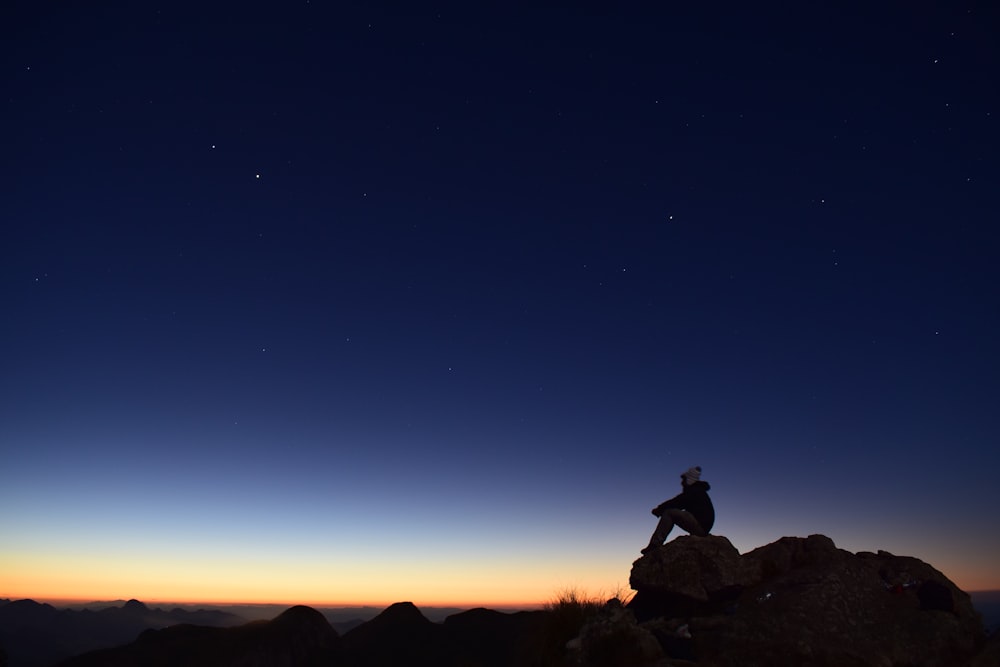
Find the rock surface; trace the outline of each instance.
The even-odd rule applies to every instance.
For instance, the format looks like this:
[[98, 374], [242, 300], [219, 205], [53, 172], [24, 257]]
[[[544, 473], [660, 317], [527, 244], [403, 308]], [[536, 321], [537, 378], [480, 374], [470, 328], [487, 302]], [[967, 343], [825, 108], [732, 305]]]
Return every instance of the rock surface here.
[[637, 592], [630, 606], [649, 628], [686, 622], [691, 633], [690, 654], [703, 665], [748, 667], [780, 664], [821, 666], [924, 667], [971, 664], [973, 655], [982, 649], [985, 638], [982, 623], [967, 594], [931, 566], [915, 558], [899, 557], [886, 552], [854, 554], [836, 547], [829, 537], [814, 535], [807, 538], [786, 537], [741, 556], [724, 537], [680, 537], [634, 562], [630, 583]]
[[630, 577], [630, 585], [639, 595], [655, 600], [664, 600], [674, 605], [686, 602], [694, 604], [716, 602], [734, 597], [745, 587], [754, 583], [758, 577], [755, 568], [740, 556], [736, 548], [724, 537], [712, 535], [700, 538], [681, 537], [659, 548], [654, 549], [634, 563]]

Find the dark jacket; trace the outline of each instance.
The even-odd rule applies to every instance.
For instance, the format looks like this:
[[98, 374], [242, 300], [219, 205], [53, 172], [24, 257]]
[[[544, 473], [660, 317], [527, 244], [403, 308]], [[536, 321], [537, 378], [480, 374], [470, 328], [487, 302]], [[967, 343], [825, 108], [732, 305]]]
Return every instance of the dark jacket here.
[[714, 524], [715, 516], [714, 507], [710, 498], [707, 493], [711, 486], [707, 482], [699, 481], [693, 484], [684, 486], [682, 493], [660, 504], [653, 512], [658, 517], [666, 509], [679, 509], [688, 511], [695, 517], [706, 533], [710, 532]]

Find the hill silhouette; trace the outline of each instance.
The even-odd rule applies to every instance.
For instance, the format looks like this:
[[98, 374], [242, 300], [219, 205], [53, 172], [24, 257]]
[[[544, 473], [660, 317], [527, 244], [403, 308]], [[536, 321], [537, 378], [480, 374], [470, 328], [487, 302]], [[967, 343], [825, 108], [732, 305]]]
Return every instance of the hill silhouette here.
[[270, 621], [258, 621], [227, 628], [181, 625], [143, 632], [136, 641], [125, 646], [93, 651], [59, 663], [60, 667], [123, 667], [183, 665], [194, 667], [234, 665], [373, 667], [385, 665], [406, 665], [410, 667], [453, 665], [479, 665], [486, 667], [526, 664], [527, 646], [523, 639], [535, 637], [544, 622], [545, 612], [519, 612], [511, 614], [479, 609], [450, 616], [443, 624], [430, 622], [410, 601], [392, 605], [373, 619], [340, 636], [320, 612], [305, 606], [292, 607]]
[[119, 645], [132, 641], [144, 630], [183, 624], [206, 626], [233, 626], [245, 623], [245, 619], [230, 613], [214, 610], [203, 610], [190, 611], [179, 608], [168, 610], [150, 608], [137, 600], [128, 600], [123, 606], [107, 607], [97, 610], [60, 610], [49, 604], [36, 602], [30, 599], [10, 602], [0, 605], [0, 646], [4, 647], [10, 667], [40, 667], [94, 649]]
[[180, 665], [191, 667], [213, 667], [218, 665], [300, 666], [307, 667], [334, 664], [340, 637], [321, 613], [308, 607], [295, 606], [270, 621], [257, 621], [230, 628], [209, 627], [184, 624], [157, 630], [145, 630], [135, 642], [123, 647], [90, 652], [59, 664], [65, 665], [101, 667], [132, 666], [164, 667]]

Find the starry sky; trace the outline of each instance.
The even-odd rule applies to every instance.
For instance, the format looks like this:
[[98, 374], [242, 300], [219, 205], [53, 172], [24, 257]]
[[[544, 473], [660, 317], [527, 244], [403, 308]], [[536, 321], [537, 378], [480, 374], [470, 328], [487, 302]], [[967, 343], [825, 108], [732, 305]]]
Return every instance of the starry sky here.
[[825, 534], [850, 551], [882, 549], [927, 560], [967, 590], [1000, 588], [1000, 410], [998, 184], [1000, 180], [1000, 11], [989, 3], [654, 3], [637, 5], [325, 2], [3, 4], [0, 203], [0, 597], [321, 603], [514, 604], [542, 602], [569, 588], [604, 594], [626, 589], [630, 568], [655, 525], [650, 508], [679, 491], [679, 473], [701, 464], [718, 512], [715, 530], [744, 552], [787, 535]]

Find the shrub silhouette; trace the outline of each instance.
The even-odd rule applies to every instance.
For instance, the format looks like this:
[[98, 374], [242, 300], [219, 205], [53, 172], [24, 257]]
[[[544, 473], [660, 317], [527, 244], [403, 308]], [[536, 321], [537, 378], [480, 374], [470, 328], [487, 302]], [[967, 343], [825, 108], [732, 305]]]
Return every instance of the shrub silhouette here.
[[566, 646], [567, 642], [578, 636], [583, 625], [595, 616], [604, 603], [600, 598], [588, 596], [576, 589], [565, 589], [558, 592], [554, 600], [542, 606], [547, 615], [540, 637], [537, 653], [539, 667], [563, 667], [573, 664], [572, 656]]

